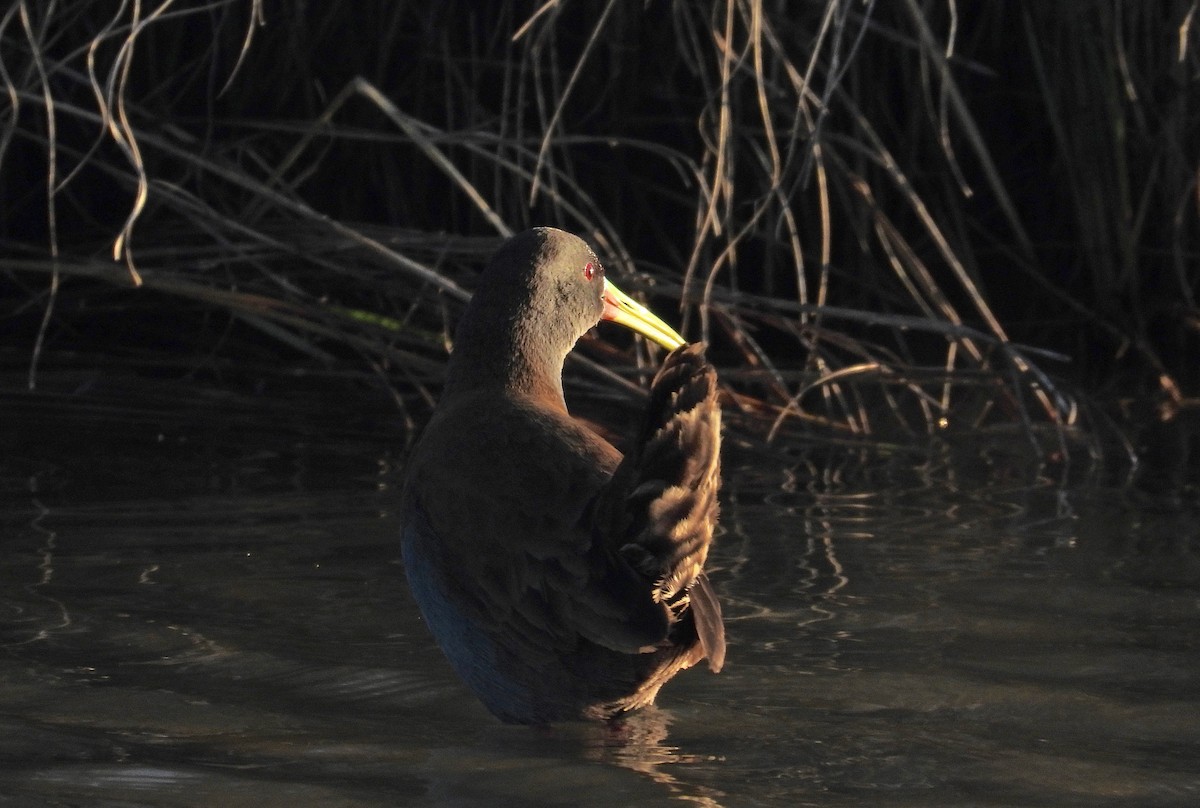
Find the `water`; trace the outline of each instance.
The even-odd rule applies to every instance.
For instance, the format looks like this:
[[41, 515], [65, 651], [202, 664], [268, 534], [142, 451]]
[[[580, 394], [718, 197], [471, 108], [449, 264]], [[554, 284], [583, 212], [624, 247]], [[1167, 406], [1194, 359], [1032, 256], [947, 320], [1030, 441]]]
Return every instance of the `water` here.
[[6, 396], [0, 477], [0, 806], [585, 806], [691, 804], [710, 806], [1188, 806], [1200, 803], [1200, 580], [1195, 510], [1161, 503], [1129, 508], [1126, 493], [1087, 485], [1061, 490], [1042, 473], [1009, 461], [967, 463], [902, 453], [872, 458], [793, 445], [772, 456], [730, 446], [715, 582], [726, 604], [731, 648], [725, 672], [688, 671], [664, 689], [659, 706], [617, 726], [571, 725], [540, 730], [499, 725], [459, 686], [423, 629], [405, 589], [393, 509], [402, 431], [378, 413], [358, 417], [322, 397], [276, 402], [139, 390], [136, 396]]

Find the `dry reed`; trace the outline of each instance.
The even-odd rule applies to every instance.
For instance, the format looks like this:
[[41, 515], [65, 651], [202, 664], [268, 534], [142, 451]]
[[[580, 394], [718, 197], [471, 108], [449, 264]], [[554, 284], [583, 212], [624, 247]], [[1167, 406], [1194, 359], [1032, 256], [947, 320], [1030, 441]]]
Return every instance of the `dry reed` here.
[[[797, 426], [881, 441], [1016, 426], [1039, 452], [1062, 454], [1078, 437], [1093, 455], [1103, 450], [1104, 419], [1069, 392], [1116, 380], [1142, 395], [1159, 387], [1176, 400], [1200, 393], [1195, 347], [1198, 343], [1197, 135], [1196, 3], [1016, 4], [951, 0], [665, 3], [570, 2], [478, 4], [383, 2], [287, 9], [236, 0], [181, 5], [15, 3], [0, 20], [0, 76], [9, 105], [0, 115], [0, 298], [16, 336], [3, 350], [6, 363], [24, 362], [30, 387], [55, 350], [86, 345], [113, 360], [151, 350], [236, 365], [241, 351], [316, 371], [349, 364], [387, 385], [410, 408], [432, 402], [456, 315], [484, 258], [504, 236], [532, 224], [556, 224], [590, 239], [626, 284], [678, 318], [687, 337], [705, 340], [723, 369], [731, 404], [766, 435]], [[622, 353], [588, 340], [578, 374], [634, 393], [640, 345]], [[163, 339], [173, 317], [189, 324], [186, 338]]]

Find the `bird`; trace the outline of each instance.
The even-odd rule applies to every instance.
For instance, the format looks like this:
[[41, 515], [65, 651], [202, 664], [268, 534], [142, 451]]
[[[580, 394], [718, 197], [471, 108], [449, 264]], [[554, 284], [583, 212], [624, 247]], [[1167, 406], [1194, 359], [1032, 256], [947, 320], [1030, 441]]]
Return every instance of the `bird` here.
[[[406, 461], [400, 511], [402, 559], [411, 592], [424, 621], [458, 676], [502, 722], [543, 726], [562, 721], [610, 720], [652, 704], [661, 687], [679, 672], [707, 658], [709, 669], [719, 673], [725, 661], [725, 636], [720, 604], [704, 569], [719, 514], [721, 420], [715, 371], [699, 343], [689, 345], [661, 319], [616, 288], [586, 241], [556, 228], [536, 227], [508, 239], [490, 261], [456, 329], [442, 394]], [[568, 412], [561, 383], [565, 359], [579, 338], [602, 320], [620, 324], [671, 350], [650, 385], [649, 402], [625, 454]]]

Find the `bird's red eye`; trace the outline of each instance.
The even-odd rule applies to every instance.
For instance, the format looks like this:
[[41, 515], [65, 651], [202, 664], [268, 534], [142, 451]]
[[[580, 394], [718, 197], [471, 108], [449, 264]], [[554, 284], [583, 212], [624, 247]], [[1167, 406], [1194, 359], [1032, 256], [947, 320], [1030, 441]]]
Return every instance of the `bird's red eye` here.
[[587, 262], [583, 268], [583, 274], [586, 280], [591, 281], [595, 274], [595, 265], [591, 262]]

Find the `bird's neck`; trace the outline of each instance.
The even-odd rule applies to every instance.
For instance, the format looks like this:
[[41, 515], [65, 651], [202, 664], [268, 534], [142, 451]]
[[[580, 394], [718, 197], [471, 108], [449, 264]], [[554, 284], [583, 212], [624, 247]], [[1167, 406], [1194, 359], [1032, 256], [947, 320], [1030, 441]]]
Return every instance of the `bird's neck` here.
[[552, 355], [548, 350], [510, 337], [506, 338], [493, 332], [485, 339], [474, 339], [469, 335], [458, 335], [449, 364], [444, 397], [490, 389], [498, 395], [531, 398], [548, 407], [566, 412], [561, 378], [565, 356]]

